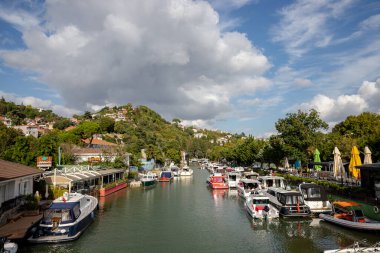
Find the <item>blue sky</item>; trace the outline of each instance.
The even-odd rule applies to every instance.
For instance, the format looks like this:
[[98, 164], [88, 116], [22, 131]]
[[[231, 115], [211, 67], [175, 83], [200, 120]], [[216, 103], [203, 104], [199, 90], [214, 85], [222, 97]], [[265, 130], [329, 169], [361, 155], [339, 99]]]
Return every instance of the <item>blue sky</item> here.
[[290, 112], [314, 108], [319, 111], [322, 118], [331, 125], [343, 120], [349, 115], [355, 115], [365, 111], [380, 113], [380, 1], [339, 0], [288, 1], [262, 0], [223, 0], [197, 1], [184, 0], [76, 1], [0, 1], [0, 95], [15, 102], [51, 109], [59, 114], [67, 116], [77, 113], [96, 110], [106, 105], [143, 104], [152, 108], [169, 120], [179, 117], [186, 124], [265, 137], [275, 132], [275, 122]]

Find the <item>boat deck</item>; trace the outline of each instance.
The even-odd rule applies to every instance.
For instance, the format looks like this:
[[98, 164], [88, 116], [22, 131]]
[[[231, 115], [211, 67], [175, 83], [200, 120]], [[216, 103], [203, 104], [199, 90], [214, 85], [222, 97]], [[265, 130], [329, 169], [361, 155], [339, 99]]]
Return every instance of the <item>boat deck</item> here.
[[30, 216], [22, 216], [16, 220], [15, 221], [11, 221], [8, 223], [0, 227], [0, 235], [1, 237], [6, 236], [8, 239], [13, 240], [19, 240], [24, 238], [29, 228], [33, 226], [34, 224], [38, 223], [41, 218], [42, 218], [42, 214], [38, 214], [40, 215]]

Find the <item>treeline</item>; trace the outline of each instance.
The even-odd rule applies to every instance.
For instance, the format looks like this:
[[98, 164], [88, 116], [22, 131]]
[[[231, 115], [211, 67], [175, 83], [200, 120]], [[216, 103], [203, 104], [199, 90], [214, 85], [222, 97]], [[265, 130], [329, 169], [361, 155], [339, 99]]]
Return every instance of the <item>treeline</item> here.
[[[171, 124], [154, 111], [145, 106], [139, 106], [135, 108], [130, 104], [123, 106], [110, 108], [106, 107], [94, 115], [87, 111], [82, 115], [73, 115], [80, 122], [75, 125], [69, 118], [55, 117], [54, 130], [37, 138], [24, 136], [21, 131], [6, 127], [0, 122], [0, 158], [32, 166], [36, 164], [36, 156], [53, 156], [55, 163], [58, 163], [58, 147], [63, 151], [62, 158], [62, 164], [73, 164], [75, 159], [72, 151], [74, 147], [87, 146], [81, 141], [97, 134], [101, 135], [104, 140], [118, 144], [116, 164], [111, 166], [123, 166], [123, 155], [127, 152], [131, 154], [131, 165], [139, 165], [140, 150], [144, 148], [148, 159], [154, 159], [159, 163], [164, 164], [166, 159], [179, 162], [181, 150], [187, 151], [191, 157], [205, 157], [210, 149], [216, 145], [216, 139], [224, 134], [213, 131], [205, 131], [205, 137], [199, 139], [194, 137], [193, 127], [184, 127], [180, 125], [180, 120], [176, 119]], [[7, 111], [25, 111], [25, 106], [2, 101], [7, 105]], [[106, 116], [122, 111], [125, 119], [116, 121], [113, 117]], [[28, 118], [41, 117], [41, 114], [23, 113]], [[36, 113], [37, 109], [31, 108], [30, 111]], [[74, 126], [70, 130], [66, 127]]]
[[227, 161], [242, 165], [250, 165], [255, 162], [266, 163], [273, 163], [278, 166], [283, 166], [285, 156], [291, 161], [300, 160], [304, 165], [313, 159], [313, 154], [316, 148], [321, 152], [320, 156], [322, 161], [333, 161], [333, 156], [332, 152], [336, 145], [341, 152], [343, 161], [349, 161], [351, 153], [352, 146], [355, 145], [363, 152], [365, 146], [368, 146], [372, 152], [372, 157], [373, 161], [380, 161], [380, 114], [365, 112], [357, 116], [349, 116], [343, 121], [337, 124], [329, 131], [327, 123], [320, 119], [318, 111], [312, 110], [307, 112], [299, 111], [296, 113], [290, 113], [284, 118], [278, 120], [275, 125], [278, 134], [270, 136], [267, 140], [256, 139], [252, 137], [234, 142], [221, 147], [213, 147], [210, 152], [210, 157], [215, 160], [219, 160], [223, 159]]

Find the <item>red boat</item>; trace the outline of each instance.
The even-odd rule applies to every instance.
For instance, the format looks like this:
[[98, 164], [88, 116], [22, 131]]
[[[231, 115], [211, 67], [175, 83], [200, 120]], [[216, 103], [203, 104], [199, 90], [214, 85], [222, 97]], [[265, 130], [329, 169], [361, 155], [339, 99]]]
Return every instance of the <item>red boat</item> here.
[[210, 176], [207, 182], [209, 182], [208, 183], [212, 189], [227, 189], [229, 188], [224, 176], [220, 174], [215, 174], [211, 176]]
[[172, 172], [170, 171], [163, 171], [160, 176], [158, 181], [161, 182], [170, 182], [172, 181], [174, 177]]

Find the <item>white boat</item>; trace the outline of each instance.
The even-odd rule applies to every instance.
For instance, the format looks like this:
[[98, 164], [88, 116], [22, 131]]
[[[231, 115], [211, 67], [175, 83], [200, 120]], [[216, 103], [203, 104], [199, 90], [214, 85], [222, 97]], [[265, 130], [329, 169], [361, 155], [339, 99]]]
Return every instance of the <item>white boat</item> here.
[[258, 179], [259, 175], [258, 173], [251, 171], [247, 171], [242, 173], [242, 177], [248, 179]]
[[37, 226], [32, 229], [32, 235], [27, 240], [32, 243], [54, 243], [76, 240], [92, 222], [95, 217], [95, 210], [98, 205], [98, 199], [92, 196], [80, 194], [80, 193], [66, 193], [62, 196], [54, 200], [47, 210], [44, 211], [43, 217]]
[[186, 176], [192, 176], [193, 174], [193, 170], [188, 167], [190, 166], [185, 166], [182, 168], [183, 169], [179, 171], [179, 174], [181, 177]]
[[262, 193], [255, 193], [250, 196], [245, 203], [247, 211], [250, 216], [255, 219], [268, 219], [277, 218], [279, 217], [279, 213], [277, 209], [271, 205], [269, 201], [269, 197], [266, 196]]
[[16, 253], [18, 249], [18, 245], [15, 243], [11, 242], [5, 237], [1, 237], [0, 240], [0, 253]]
[[231, 171], [233, 172], [229, 172], [226, 174], [226, 178], [229, 188], [236, 188], [238, 184], [238, 183], [240, 180], [241, 176], [239, 172], [237, 172]]
[[261, 183], [262, 189], [267, 189], [271, 187], [274, 188], [278, 188], [285, 189], [284, 179], [283, 177], [275, 176], [261, 176], [257, 178]]
[[328, 200], [327, 195], [324, 190], [324, 188], [317, 184], [311, 183], [303, 183], [299, 185], [299, 190], [303, 196], [305, 204], [308, 205], [312, 214], [326, 213], [332, 211], [332, 206], [330, 202]]
[[241, 179], [237, 186], [237, 189], [238, 195], [244, 199], [246, 199], [252, 194], [250, 193], [254, 193], [261, 189], [260, 183], [258, 180], [252, 179]]
[[378, 242], [374, 244], [369, 246], [363, 244], [366, 244], [366, 240], [364, 240], [360, 242], [355, 242], [355, 243], [349, 246], [342, 249], [325, 250], [324, 253], [352, 253], [363, 252], [367, 253], [374, 252], [380, 252], [380, 243]]
[[157, 183], [157, 176], [156, 174], [149, 171], [148, 173], [144, 174], [141, 175], [140, 180], [142, 184], [143, 187], [154, 187]]

